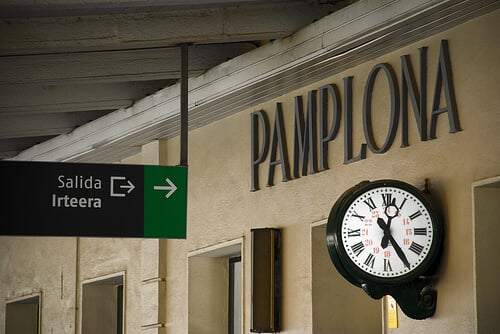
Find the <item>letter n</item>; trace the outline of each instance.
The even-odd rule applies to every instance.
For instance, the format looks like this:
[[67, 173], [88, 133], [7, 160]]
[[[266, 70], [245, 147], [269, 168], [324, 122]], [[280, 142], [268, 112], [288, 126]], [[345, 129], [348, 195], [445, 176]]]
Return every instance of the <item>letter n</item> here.
[[401, 147], [405, 147], [409, 146], [408, 137], [408, 100], [410, 99], [421, 141], [427, 141], [427, 113], [426, 109], [427, 97], [427, 47], [419, 48], [420, 54], [420, 94], [419, 94], [414, 73], [411, 64], [410, 56], [406, 55], [401, 57], [402, 79], [402, 142]]

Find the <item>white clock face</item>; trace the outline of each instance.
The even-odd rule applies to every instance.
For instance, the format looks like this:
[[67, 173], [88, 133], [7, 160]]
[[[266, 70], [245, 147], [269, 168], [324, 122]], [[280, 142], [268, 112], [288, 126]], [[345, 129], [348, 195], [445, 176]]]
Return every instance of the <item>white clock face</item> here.
[[433, 228], [430, 214], [424, 205], [412, 194], [400, 188], [388, 186], [384, 186], [369, 190], [355, 199], [348, 208], [344, 216], [341, 227], [342, 245], [349, 258], [363, 271], [375, 276], [386, 278], [397, 277], [407, 274], [420, 265], [430, 251], [433, 238]]

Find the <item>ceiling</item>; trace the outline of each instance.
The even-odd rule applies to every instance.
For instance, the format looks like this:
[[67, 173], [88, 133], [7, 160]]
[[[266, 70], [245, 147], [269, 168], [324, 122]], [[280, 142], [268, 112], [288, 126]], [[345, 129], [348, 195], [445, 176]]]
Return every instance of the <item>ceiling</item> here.
[[289, 36], [303, 27], [353, 2], [345, 0], [133, 0], [48, 0], [40, 2], [23, 0], [12, 0], [0, 3], [0, 159], [15, 157], [22, 151], [56, 136], [70, 133], [81, 126], [121, 108], [126, 108], [164, 88], [176, 84], [180, 77], [180, 44], [189, 43], [189, 77], [196, 77], [219, 64], [248, 52], [269, 41]]

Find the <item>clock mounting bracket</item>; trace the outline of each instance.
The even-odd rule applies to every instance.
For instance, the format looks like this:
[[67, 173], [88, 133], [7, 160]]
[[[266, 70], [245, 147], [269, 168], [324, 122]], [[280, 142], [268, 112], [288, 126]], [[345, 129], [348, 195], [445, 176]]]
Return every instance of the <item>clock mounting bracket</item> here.
[[409, 317], [413, 319], [420, 320], [431, 317], [435, 312], [437, 301], [437, 291], [429, 287], [431, 281], [430, 277], [421, 276], [415, 280], [408, 283], [396, 286], [382, 286], [377, 284], [367, 283], [363, 283], [361, 286], [364, 291], [371, 297], [375, 299], [379, 299], [386, 295], [391, 295], [397, 302], [403, 312]]

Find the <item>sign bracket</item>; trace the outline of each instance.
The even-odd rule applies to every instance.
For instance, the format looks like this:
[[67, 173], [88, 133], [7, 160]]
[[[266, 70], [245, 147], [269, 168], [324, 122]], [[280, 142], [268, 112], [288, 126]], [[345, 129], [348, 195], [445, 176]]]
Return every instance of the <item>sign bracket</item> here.
[[189, 45], [185, 43], [181, 45], [181, 69], [180, 92], [180, 166], [188, 167], [188, 51]]

